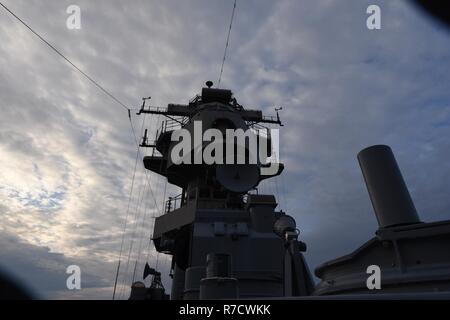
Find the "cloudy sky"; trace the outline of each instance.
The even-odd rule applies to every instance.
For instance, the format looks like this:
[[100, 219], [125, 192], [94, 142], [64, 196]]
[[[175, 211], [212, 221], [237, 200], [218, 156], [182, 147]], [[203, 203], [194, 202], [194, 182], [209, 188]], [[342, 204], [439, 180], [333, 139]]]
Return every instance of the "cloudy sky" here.
[[[283, 176], [261, 187], [263, 191], [277, 193], [280, 207], [296, 218], [308, 247], [307, 258], [311, 269], [327, 260], [351, 251], [374, 235], [377, 225], [356, 159], [357, 152], [372, 144], [389, 144], [393, 149], [422, 220], [432, 221], [450, 218], [450, 49], [450, 32], [423, 15], [405, 1], [319, 0], [239, 0], [221, 87], [231, 88], [239, 102], [248, 108], [261, 108], [271, 113], [274, 106], [282, 106], [281, 159], [287, 166]], [[0, 7], [0, 257], [0, 268], [15, 276], [40, 299], [111, 298], [131, 186], [136, 150], [126, 110], [85, 79]], [[152, 105], [164, 106], [168, 103], [184, 103], [198, 93], [206, 80], [217, 81], [233, 4], [232, 0], [147, 1], [129, 0], [68, 1], [64, 0], [0, 0], [75, 63], [131, 108], [138, 108], [143, 96], [152, 96]], [[119, 281], [129, 286], [136, 259], [140, 276], [145, 259], [155, 266], [157, 258], [148, 240], [154, 216], [159, 215], [164, 198], [165, 180], [150, 173], [148, 186], [139, 160], [123, 248], [125, 256]], [[74, 263], [82, 269], [82, 291], [66, 290], [66, 268]], [[368, 30], [366, 9], [372, 3], [381, 7], [381, 30]], [[73, 3], [81, 8], [81, 30], [68, 30], [66, 8]], [[144, 125], [152, 132], [156, 131], [158, 118], [147, 118]], [[141, 130], [143, 118], [133, 115], [132, 120], [137, 132]], [[157, 260], [161, 270], [167, 270], [169, 261], [161, 255]], [[126, 288], [119, 286], [119, 297], [126, 297]], [[178, 190], [168, 187], [166, 195], [176, 195]], [[130, 261], [127, 273], [126, 262], [130, 251]]]

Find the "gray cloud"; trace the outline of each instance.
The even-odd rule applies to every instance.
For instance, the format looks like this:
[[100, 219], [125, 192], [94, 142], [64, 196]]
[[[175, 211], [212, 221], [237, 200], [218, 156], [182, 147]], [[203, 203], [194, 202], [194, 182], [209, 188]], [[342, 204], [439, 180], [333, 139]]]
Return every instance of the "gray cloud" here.
[[112, 264], [105, 263], [101, 266], [95, 266], [87, 261], [79, 260], [67, 257], [63, 254], [54, 252], [49, 248], [31, 245], [20, 240], [19, 237], [4, 232], [1, 233], [2, 251], [2, 270], [13, 274], [17, 279], [17, 283], [26, 288], [35, 298], [55, 298], [54, 291], [69, 291], [66, 286], [66, 280], [69, 275], [66, 272], [67, 267], [74, 264], [79, 265], [82, 271], [82, 288], [85, 284], [90, 288], [101, 288], [110, 285], [101, 274], [102, 268], [109, 269], [113, 268]]

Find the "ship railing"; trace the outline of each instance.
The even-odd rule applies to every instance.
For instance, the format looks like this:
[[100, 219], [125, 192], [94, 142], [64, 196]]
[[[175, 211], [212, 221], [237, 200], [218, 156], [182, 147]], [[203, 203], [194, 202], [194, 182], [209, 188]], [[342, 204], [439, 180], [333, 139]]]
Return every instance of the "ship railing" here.
[[254, 124], [251, 126], [251, 130], [258, 136], [260, 136], [267, 139], [270, 138], [270, 129], [264, 126], [258, 124]]
[[183, 201], [182, 194], [180, 194], [174, 197], [169, 197], [165, 204], [165, 212], [166, 214], [171, 212], [181, 207], [183, 203], [181, 202]]
[[167, 132], [168, 131], [172, 131], [181, 129], [189, 120], [187, 117], [178, 117], [176, 118], [170, 119], [162, 121], [160, 132], [163, 133]]

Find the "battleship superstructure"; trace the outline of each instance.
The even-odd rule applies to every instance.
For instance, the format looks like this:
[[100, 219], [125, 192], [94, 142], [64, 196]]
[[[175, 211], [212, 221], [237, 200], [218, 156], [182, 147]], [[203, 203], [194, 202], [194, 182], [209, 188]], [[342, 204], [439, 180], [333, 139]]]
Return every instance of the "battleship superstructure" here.
[[[193, 144], [183, 159], [193, 160], [178, 163], [170, 156], [177, 143], [171, 135], [182, 128], [195, 135], [199, 133], [195, 122], [202, 124], [200, 134], [211, 128], [219, 130], [225, 135], [227, 129], [252, 130], [260, 139], [266, 131], [264, 138], [268, 141], [267, 158], [273, 153], [271, 136], [265, 129], [264, 124], [282, 125], [279, 115], [267, 117], [259, 110], [249, 110], [240, 105], [229, 90], [211, 88], [213, 82], [207, 82], [207, 87], [187, 105], [169, 104], [167, 108], [145, 107], [145, 102], [139, 113], [159, 114], [167, 117], [158, 131], [154, 143], [149, 143], [146, 132], [141, 146], [154, 148], [159, 154], [145, 157], [143, 161], [147, 169], [167, 178], [168, 182], [181, 188], [181, 194], [166, 201], [165, 213], [155, 220], [153, 239], [157, 251], [172, 256], [171, 273], [173, 277], [170, 299], [274, 298], [396, 292], [421, 292], [450, 291], [450, 222], [423, 223], [419, 219], [391, 150], [386, 146], [375, 146], [363, 150], [358, 157], [380, 227], [375, 237], [353, 253], [324, 264], [316, 269], [316, 276], [322, 280], [316, 287], [302, 253], [306, 251], [306, 244], [299, 240], [299, 233], [294, 218], [278, 210], [275, 195], [258, 193], [256, 188], [260, 181], [282, 174], [284, 166], [279, 162], [277, 171], [269, 175], [262, 175], [260, 171], [268, 165], [266, 156], [254, 163], [234, 164], [211, 164], [195, 162], [198, 153], [209, 144], [203, 141], [200, 146]], [[383, 269], [382, 290], [370, 291], [366, 285], [368, 265], [376, 265]], [[139, 298], [134, 288], [131, 293], [134, 300]], [[239, 145], [246, 150], [248, 143]], [[143, 292], [141, 283], [136, 287]]]

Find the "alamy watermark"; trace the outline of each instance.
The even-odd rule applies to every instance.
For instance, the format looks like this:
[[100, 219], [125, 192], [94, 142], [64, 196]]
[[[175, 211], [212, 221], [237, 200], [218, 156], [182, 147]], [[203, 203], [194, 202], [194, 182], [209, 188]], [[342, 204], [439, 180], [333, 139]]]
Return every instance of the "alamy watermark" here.
[[[77, 5], [73, 4], [67, 7], [66, 12], [69, 15], [66, 20], [66, 27], [70, 30], [80, 30], [82, 26], [81, 23], [81, 8]], [[368, 16], [366, 21], [366, 25], [369, 30], [381, 30], [381, 10], [380, 6], [372, 4], [367, 7], [366, 12], [369, 16]]]
[[80, 30], [81, 28], [81, 8], [77, 5], [71, 5], [67, 7], [66, 12], [69, 15], [66, 21], [66, 27], [70, 30]]
[[366, 25], [369, 30], [380, 30], [381, 28], [381, 8], [377, 5], [371, 5], [367, 7], [366, 13], [370, 15], [369, 16], [366, 21]]
[[171, 160], [175, 165], [186, 164], [204, 164], [208, 165], [219, 164], [256, 164], [261, 165], [261, 175], [275, 175], [279, 169], [279, 129], [268, 129], [257, 133], [251, 129], [246, 130], [240, 129], [226, 129], [224, 132], [218, 129], [212, 128], [208, 129], [203, 132], [202, 121], [194, 121], [193, 131], [194, 135], [193, 138], [190, 131], [184, 128], [174, 131], [171, 136], [171, 141], [178, 142], [172, 149], [170, 154]]
[[67, 289], [72, 290], [80, 290], [81, 288], [81, 270], [79, 266], [75, 265], [71, 265], [67, 267], [66, 272], [66, 273], [71, 275], [67, 278], [66, 283]]
[[366, 285], [369, 290], [373, 290], [375, 289], [380, 290], [381, 288], [381, 268], [377, 265], [371, 265], [367, 267], [366, 272], [366, 273], [371, 275], [367, 278]]

